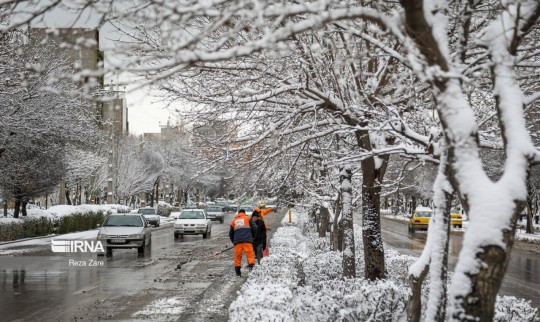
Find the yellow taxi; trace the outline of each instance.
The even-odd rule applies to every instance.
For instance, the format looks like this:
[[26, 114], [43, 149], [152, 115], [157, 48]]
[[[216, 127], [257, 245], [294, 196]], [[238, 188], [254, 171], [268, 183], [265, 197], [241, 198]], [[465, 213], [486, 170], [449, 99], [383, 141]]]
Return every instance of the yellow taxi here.
[[427, 230], [431, 216], [432, 217], [433, 212], [432, 209], [428, 207], [417, 207], [412, 216], [410, 217], [408, 225], [408, 232], [414, 234], [418, 230]]
[[457, 209], [452, 209], [450, 213], [452, 227], [457, 228], [462, 228], [462, 216], [459, 210]]

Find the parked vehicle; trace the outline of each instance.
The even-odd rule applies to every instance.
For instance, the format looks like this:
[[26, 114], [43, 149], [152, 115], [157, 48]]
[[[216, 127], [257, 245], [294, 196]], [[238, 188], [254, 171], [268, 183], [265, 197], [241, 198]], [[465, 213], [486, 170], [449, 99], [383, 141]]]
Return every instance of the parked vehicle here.
[[[219, 201], [214, 205], [212, 206], [220, 206], [222, 208], [223, 212], [226, 212], [231, 211], [231, 210], [228, 203], [224, 201]], [[210, 206], [209, 207], [210, 209]]]
[[432, 209], [428, 207], [417, 207], [415, 211], [409, 220], [408, 227], [408, 232], [414, 234], [418, 230], [427, 230], [431, 216], [432, 217], [433, 212]]
[[203, 209], [184, 209], [180, 214], [174, 225], [174, 234], [175, 238], [185, 235], [194, 235], [201, 234], [203, 237], [205, 239], [211, 235], [212, 221], [208, 217], [206, 211]]
[[223, 207], [216, 205], [211, 205], [207, 207], [206, 211], [209, 219], [218, 221], [221, 223], [225, 222], [224, 221], [225, 212], [223, 208]]
[[146, 207], [138, 209], [138, 213], [143, 215], [150, 224], [156, 226], [154, 227], [159, 227], [160, 225], [160, 217], [157, 213], [156, 209], [152, 207]]
[[137, 248], [139, 254], [144, 254], [145, 247], [149, 245], [151, 241], [151, 226], [141, 214], [126, 213], [124, 214], [113, 214], [109, 215], [101, 226], [98, 233], [97, 238], [102, 244], [108, 255], [112, 254], [112, 249], [131, 248]]
[[457, 228], [462, 228], [462, 216], [459, 210], [457, 209], [452, 209], [450, 215], [451, 219], [451, 223], [452, 227]]

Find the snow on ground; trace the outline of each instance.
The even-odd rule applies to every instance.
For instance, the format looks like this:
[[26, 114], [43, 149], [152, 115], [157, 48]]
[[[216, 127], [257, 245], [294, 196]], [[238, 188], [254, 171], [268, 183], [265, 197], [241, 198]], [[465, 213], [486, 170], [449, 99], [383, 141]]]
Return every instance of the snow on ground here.
[[[343, 280], [342, 276], [341, 254], [329, 250], [328, 239], [319, 238], [311, 225], [307, 223], [307, 212], [298, 210], [293, 213], [293, 224], [288, 224], [287, 215], [281, 226], [273, 236], [271, 243], [270, 256], [263, 259], [260, 265], [250, 273], [237, 298], [229, 307], [230, 321], [406, 321], [405, 305], [409, 292], [406, 276], [408, 267], [415, 261], [414, 257], [402, 255], [385, 244], [387, 279], [380, 281], [368, 281], [362, 278], [363, 259], [361, 231], [361, 226], [355, 225], [357, 278]], [[506, 296], [498, 297], [494, 321], [538, 321], [537, 310], [533, 308], [524, 300]], [[423, 303], [427, 302], [427, 289], [424, 289]]]
[[134, 317], [138, 317], [151, 318], [158, 315], [160, 316], [167, 315], [178, 315], [182, 313], [188, 306], [189, 302], [185, 300], [181, 297], [174, 297], [170, 298], [159, 299], [154, 301], [141, 310], [133, 314]]

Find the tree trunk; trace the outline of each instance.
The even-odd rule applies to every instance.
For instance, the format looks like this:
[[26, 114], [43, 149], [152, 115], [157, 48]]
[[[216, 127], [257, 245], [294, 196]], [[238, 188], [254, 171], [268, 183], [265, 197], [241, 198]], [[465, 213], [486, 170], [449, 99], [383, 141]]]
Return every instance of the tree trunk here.
[[319, 215], [321, 223], [320, 222], [319, 233], [319, 237], [326, 237], [327, 232], [329, 227], [329, 223], [330, 213], [328, 209], [328, 208], [323, 205], [321, 205], [319, 209], [319, 211], [320, 215]]
[[4, 207], [3, 205], [4, 211], [4, 217], [7, 217], [8, 213], [8, 201], [7, 198], [4, 202]]
[[16, 198], [15, 201], [14, 209], [14, 213], [13, 218], [19, 218], [20, 209], [21, 201], [19, 198]]
[[65, 186], [65, 196], [67, 205], [72, 205], [72, 202], [70, 196], [70, 190], [67, 185], [66, 183]]
[[27, 207], [28, 201], [21, 201], [21, 208], [22, 216], [27, 216]]
[[365, 260], [365, 277], [370, 280], [381, 279], [385, 277], [385, 272], [384, 251], [381, 232], [380, 215], [379, 211], [380, 203], [379, 197], [380, 195], [380, 186], [374, 186], [374, 184], [368, 176], [364, 175], [362, 191], [363, 231], [364, 254]]
[[355, 255], [355, 244], [353, 223], [352, 200], [352, 171], [349, 165], [343, 168], [340, 172], [340, 189], [342, 196], [342, 209], [343, 231], [343, 277], [356, 278]]
[[[381, 163], [377, 168], [375, 162], [375, 157], [366, 158], [361, 161], [362, 175], [362, 200], [363, 222], [363, 235], [365, 266], [365, 278], [370, 280], [381, 279], [385, 277], [384, 247], [382, 239], [380, 217], [380, 202], [381, 184], [388, 165], [389, 154], [383, 157], [378, 157]], [[370, 151], [373, 149], [368, 131], [362, 130], [356, 132], [356, 136], [359, 147]], [[393, 144], [396, 139], [392, 137], [387, 137], [386, 144]]]
[[421, 272], [418, 277], [412, 274], [408, 278], [411, 289], [411, 294], [406, 304], [407, 318], [408, 322], [419, 322], [421, 318], [422, 314], [421, 304], [422, 292], [422, 285], [428, 272], [429, 265], [425, 264]]
[[338, 195], [338, 198], [336, 202], [335, 213], [334, 219], [333, 222], [332, 235], [331, 233], [332, 239], [332, 250], [341, 252], [343, 248], [342, 247], [342, 241], [341, 208], [341, 202], [342, 198], [341, 195], [341, 191]]
[[[476, 254], [475, 258], [480, 264], [480, 269], [477, 274], [469, 274], [470, 282], [474, 286], [463, 298], [457, 299], [464, 311], [457, 310], [452, 317], [454, 320], [465, 321], [469, 321], [492, 322], [494, 314], [494, 304], [505, 273], [507, 269], [510, 256], [510, 252], [514, 243], [515, 227], [515, 220], [512, 229], [504, 232], [502, 241], [506, 247], [502, 248], [498, 245], [491, 245], [483, 246]], [[517, 211], [523, 209], [523, 205], [516, 207]], [[514, 213], [515, 219], [519, 215], [520, 211]]]
[[527, 192], [528, 190], [527, 199], [527, 206], [526, 208], [527, 212], [526, 233], [531, 234], [535, 233], [534, 232], [533, 223], [532, 218], [533, 220], [533, 214], [532, 210], [533, 198], [534, 188], [531, 182], [531, 181], [530, 177], [527, 183]]
[[452, 170], [447, 158], [446, 150], [442, 149], [443, 151], [440, 160], [438, 174], [434, 184], [434, 208], [433, 217], [430, 221], [428, 232], [428, 239], [426, 244], [429, 243], [430, 259], [429, 267], [430, 281], [430, 285], [439, 285], [439, 287], [431, 287], [429, 291], [428, 302], [426, 314], [426, 320], [431, 321], [444, 322], [446, 318], [447, 299], [448, 254], [450, 231], [450, 212], [452, 205], [454, 191], [448, 179], [452, 174]]

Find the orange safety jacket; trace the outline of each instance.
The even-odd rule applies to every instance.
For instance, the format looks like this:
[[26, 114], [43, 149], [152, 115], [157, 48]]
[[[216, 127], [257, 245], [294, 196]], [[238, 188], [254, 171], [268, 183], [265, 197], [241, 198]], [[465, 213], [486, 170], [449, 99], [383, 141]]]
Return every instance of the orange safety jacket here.
[[235, 218], [232, 220], [229, 231], [229, 236], [232, 243], [235, 244], [247, 242], [252, 243], [257, 230], [257, 226], [251, 221], [249, 216], [242, 212], [237, 214]]
[[253, 210], [255, 210], [259, 212], [261, 216], [261, 217], [264, 221], [264, 217], [274, 209], [271, 207], [263, 209], [262, 210], [258, 207]]

